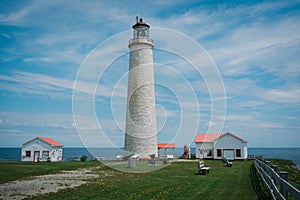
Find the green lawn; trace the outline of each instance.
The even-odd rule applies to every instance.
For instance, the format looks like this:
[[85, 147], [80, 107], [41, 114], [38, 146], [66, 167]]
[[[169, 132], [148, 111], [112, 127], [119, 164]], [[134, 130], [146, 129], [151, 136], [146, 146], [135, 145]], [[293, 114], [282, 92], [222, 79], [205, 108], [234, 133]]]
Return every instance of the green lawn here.
[[206, 175], [197, 175], [197, 162], [178, 163], [174, 163], [166, 167], [156, 171], [145, 173], [124, 173], [107, 167], [99, 168], [97, 173], [107, 172], [108, 175], [93, 180], [89, 183], [79, 187], [71, 189], [62, 190], [56, 193], [36, 197], [33, 199], [124, 199], [210, 199], [265, 199], [267, 198], [261, 190], [261, 186], [253, 166], [253, 161], [237, 161], [233, 162], [233, 167], [227, 167], [219, 161], [206, 160], [205, 165], [211, 167], [211, 172]]
[[49, 162], [51, 163], [43, 162], [38, 163], [30, 162], [0, 162], [0, 184], [14, 180], [30, 176], [49, 174], [52, 173], [56, 173], [61, 170], [70, 170], [85, 167], [90, 167], [98, 165], [103, 165], [99, 162]]

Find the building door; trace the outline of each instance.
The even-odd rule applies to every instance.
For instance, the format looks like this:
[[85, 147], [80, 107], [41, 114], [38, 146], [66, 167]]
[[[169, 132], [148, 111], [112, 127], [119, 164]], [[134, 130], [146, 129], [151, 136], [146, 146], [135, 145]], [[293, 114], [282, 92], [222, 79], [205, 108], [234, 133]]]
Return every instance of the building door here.
[[229, 160], [234, 160], [234, 150], [232, 149], [224, 149], [224, 157]]
[[40, 151], [34, 151], [34, 155], [33, 159], [35, 159], [32, 161], [37, 162], [40, 158]]
[[199, 158], [198, 156], [199, 159], [204, 159], [204, 153], [203, 149], [198, 149], [198, 154]]

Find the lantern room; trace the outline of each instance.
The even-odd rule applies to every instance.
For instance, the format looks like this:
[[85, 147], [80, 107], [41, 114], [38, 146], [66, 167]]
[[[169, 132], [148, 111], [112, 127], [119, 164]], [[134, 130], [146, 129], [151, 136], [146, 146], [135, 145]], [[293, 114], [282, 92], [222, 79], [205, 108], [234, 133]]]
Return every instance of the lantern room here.
[[132, 27], [134, 30], [133, 34], [133, 38], [140, 38], [147, 37], [148, 39], [149, 35], [149, 32], [150, 26], [144, 22], [142, 18], [138, 18], [138, 15], [136, 18], [136, 25], [135, 23]]

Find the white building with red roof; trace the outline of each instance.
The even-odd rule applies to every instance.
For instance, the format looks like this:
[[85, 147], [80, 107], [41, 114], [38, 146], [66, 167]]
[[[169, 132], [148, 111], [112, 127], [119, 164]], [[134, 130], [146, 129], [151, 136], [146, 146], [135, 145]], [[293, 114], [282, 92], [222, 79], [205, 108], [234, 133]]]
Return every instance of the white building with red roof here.
[[[174, 143], [159, 143], [158, 145], [157, 143], [158, 153], [158, 158], [161, 159], [167, 158], [168, 159], [173, 159], [174, 157], [174, 152], [175, 148], [176, 148]], [[171, 154], [167, 154], [167, 149], [171, 149], [172, 151], [172, 153]], [[164, 154], [161, 153], [160, 149], [164, 149]]]
[[37, 137], [23, 144], [22, 145], [22, 149], [21, 153], [22, 153], [21, 157], [21, 161], [32, 161], [36, 162], [43, 161], [60, 161], [63, 159], [62, 154], [62, 149], [63, 145], [56, 141], [50, 138], [41, 137]]
[[196, 150], [196, 158], [205, 159], [203, 158], [212, 159], [220, 159], [225, 158], [229, 160], [244, 159], [248, 158], [248, 154], [247, 145], [248, 141], [234, 134], [228, 132], [224, 134], [197, 134], [195, 138]]

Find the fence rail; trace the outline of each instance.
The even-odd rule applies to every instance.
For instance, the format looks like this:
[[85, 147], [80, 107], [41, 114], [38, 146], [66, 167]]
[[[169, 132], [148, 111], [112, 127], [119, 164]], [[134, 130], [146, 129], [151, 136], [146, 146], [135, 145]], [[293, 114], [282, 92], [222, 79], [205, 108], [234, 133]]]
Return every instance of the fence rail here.
[[285, 174], [285, 172], [281, 172], [281, 176], [277, 174], [276, 170], [275, 170], [271, 167], [269, 162], [263, 160], [258, 157], [255, 157], [255, 167], [258, 173], [261, 177], [263, 181], [264, 184], [268, 190], [272, 197], [272, 199], [286, 200], [290, 197], [292, 197], [297, 200], [299, 200], [300, 198], [300, 191], [293, 186], [289, 183], [283, 177]]

